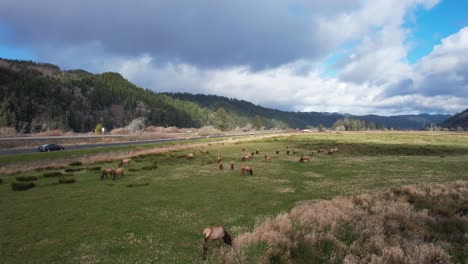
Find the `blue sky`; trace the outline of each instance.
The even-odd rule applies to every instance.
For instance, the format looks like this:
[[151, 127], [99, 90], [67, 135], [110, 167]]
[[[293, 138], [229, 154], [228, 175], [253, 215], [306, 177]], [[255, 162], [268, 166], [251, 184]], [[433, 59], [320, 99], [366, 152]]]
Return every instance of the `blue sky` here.
[[184, 3], [170, 0], [141, 0], [137, 6], [130, 0], [113, 1], [107, 0], [42, 0], [2, 0], [0, 4], [0, 57], [53, 63], [64, 69], [80, 68], [95, 73], [110, 71], [117, 72], [138, 85], [159, 92], [184, 92], [213, 94], [246, 100], [268, 107], [284, 110], [334, 112], [384, 115], [430, 113], [455, 113], [468, 108], [468, 5], [456, 0], [298, 0], [272, 2], [268, 0], [211, 1], [205, 0]]
[[457, 32], [463, 27], [468, 26], [468, 3], [458, 0], [443, 0], [443, 1], [430, 10], [424, 10], [423, 8], [419, 7], [416, 12], [414, 22], [408, 22], [406, 26], [412, 31], [412, 35], [410, 39], [414, 46], [410, 51], [407, 58], [410, 63], [415, 63], [423, 56], [427, 55], [432, 49], [434, 45], [439, 44], [441, 39], [449, 36]]

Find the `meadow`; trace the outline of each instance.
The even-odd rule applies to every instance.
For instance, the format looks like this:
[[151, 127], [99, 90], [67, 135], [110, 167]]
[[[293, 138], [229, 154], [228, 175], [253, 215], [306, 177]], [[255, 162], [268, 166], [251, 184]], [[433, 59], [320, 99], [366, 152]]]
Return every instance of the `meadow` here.
[[[3, 182], [0, 186], [0, 263], [202, 263], [202, 231], [206, 226], [223, 225], [233, 237], [253, 230], [254, 226], [269, 217], [288, 212], [296, 206], [346, 196], [374, 192], [411, 184], [444, 183], [468, 179], [468, 134], [458, 133], [397, 132], [320, 133], [285, 136], [228, 144], [207, 144], [202, 148], [134, 157], [123, 178], [114, 180], [100, 180], [102, 168], [117, 166], [118, 160], [91, 164], [75, 164], [62, 168], [40, 169], [2, 176]], [[22, 177], [36, 177], [35, 187], [24, 191], [13, 191], [10, 185]], [[286, 147], [310, 156], [311, 162], [299, 163], [300, 154], [286, 155]], [[321, 148], [338, 148], [338, 152], [332, 155], [320, 154], [312, 156], [311, 151]], [[249, 152], [259, 149], [260, 153], [251, 160], [244, 162], [239, 159], [243, 156], [242, 148]], [[217, 157], [222, 157], [226, 165], [233, 161], [236, 169], [230, 172], [228, 165], [222, 172], [218, 168]], [[253, 176], [239, 174], [242, 163], [253, 167]], [[219, 252], [212, 251], [207, 262], [218, 262]], [[58, 178], [63, 177], [77, 182], [59, 185]], [[263, 154], [272, 155], [272, 162], [263, 161]], [[185, 159], [190, 152], [197, 154], [194, 160]], [[200, 154], [201, 149], [208, 150], [210, 154]], [[62, 176], [54, 176], [54, 172], [61, 172]]]

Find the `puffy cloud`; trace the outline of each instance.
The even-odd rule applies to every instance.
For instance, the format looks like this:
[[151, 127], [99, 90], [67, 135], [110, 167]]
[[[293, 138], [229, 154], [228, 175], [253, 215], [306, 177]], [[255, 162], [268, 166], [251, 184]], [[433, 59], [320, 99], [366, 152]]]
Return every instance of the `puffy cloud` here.
[[[40, 59], [68, 68], [82, 68], [93, 72], [116, 71], [140, 86], [162, 92], [183, 92], [213, 94], [242, 99], [265, 106], [284, 110], [301, 111], [344, 112], [355, 114], [402, 114], [426, 112], [454, 113], [468, 106], [467, 63], [468, 28], [445, 39], [427, 56], [414, 66], [405, 61], [409, 49], [408, 38], [412, 32], [402, 27], [403, 23], [416, 7], [432, 8], [438, 0], [385, 0], [367, 1], [363, 0], [269, 1], [192, 1], [146, 0], [138, 1], [122, 0], [115, 2], [99, 0], [66, 1], [56, 0], [33, 1], [17, 0], [2, 0], [0, 4], [0, 20], [19, 34], [9, 39], [10, 43], [25, 45], [29, 43]], [[325, 59], [336, 54], [344, 55], [332, 67], [339, 72], [336, 77], [329, 75]]]

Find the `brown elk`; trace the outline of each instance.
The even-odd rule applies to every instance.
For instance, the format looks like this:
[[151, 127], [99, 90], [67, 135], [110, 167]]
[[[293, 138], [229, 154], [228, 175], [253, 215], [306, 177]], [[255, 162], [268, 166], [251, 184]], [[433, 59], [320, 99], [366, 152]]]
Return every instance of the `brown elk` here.
[[300, 152], [296, 149], [294, 149], [292, 153], [294, 155], [299, 153]]
[[110, 178], [107, 176], [112, 176], [114, 169], [112, 168], [107, 168], [102, 170], [101, 179], [102, 180], [103, 180], [105, 176], [106, 179]]
[[230, 164], [231, 171], [235, 170], [234, 169], [234, 163], [232, 160]]
[[113, 180], [115, 180], [117, 175], [118, 177], [119, 178], [124, 177], [124, 168], [122, 167], [120, 167], [118, 168], [114, 170], [113, 169], [112, 177], [113, 175]]
[[286, 153], [288, 155], [290, 155], [290, 150], [287, 150]]
[[221, 156], [218, 156], [217, 158], [217, 162], [221, 162], [222, 160]]
[[224, 165], [223, 161], [220, 161], [219, 164], [219, 170], [222, 170], [220, 171], [224, 170]]
[[317, 154], [318, 152], [316, 150], [312, 150], [311, 155], [313, 156]]
[[209, 154], [209, 151], [207, 150], [200, 150], [200, 153], [203, 154]]
[[244, 156], [240, 159], [243, 161], [249, 160], [253, 157], [249, 154], [244, 154]]
[[129, 165], [131, 161], [130, 159], [124, 159], [120, 161], [119, 166], [120, 167], [122, 167], [124, 165]]
[[195, 153], [190, 153], [185, 157], [188, 159], [194, 159], [195, 157]]
[[299, 162], [306, 162], [304, 161], [310, 162], [310, 161], [309, 157], [303, 154], [300, 159]]
[[260, 152], [259, 148], [258, 150], [257, 148], [255, 154], [259, 154]]
[[251, 167], [246, 165], [243, 165], [241, 169], [241, 175], [247, 173], [251, 175], [252, 177], [253, 175], [253, 171]]
[[276, 153], [278, 156], [279, 153], [279, 149], [276, 149]]
[[204, 243], [203, 248], [203, 259], [206, 260], [210, 242], [214, 240], [218, 240], [218, 247], [220, 247], [222, 242], [221, 239], [227, 244], [231, 246], [232, 244], [232, 239], [231, 237], [225, 229], [225, 228], [221, 226], [218, 226], [214, 227], [209, 227], [203, 230]]
[[271, 156], [267, 156], [265, 153], [264, 158], [264, 160], [268, 162], [271, 162], [272, 161], [272, 157]]

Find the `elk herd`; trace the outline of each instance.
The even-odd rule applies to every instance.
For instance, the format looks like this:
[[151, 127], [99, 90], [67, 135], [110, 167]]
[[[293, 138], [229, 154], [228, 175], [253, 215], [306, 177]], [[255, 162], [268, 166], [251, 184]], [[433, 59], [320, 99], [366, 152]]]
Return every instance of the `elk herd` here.
[[[204, 243], [203, 246], [203, 259], [206, 259], [210, 242], [217, 240], [218, 242], [218, 246], [220, 246], [222, 241], [229, 245], [232, 245], [232, 239], [224, 227], [221, 226], [207, 227], [203, 232]], [[106, 168], [102, 170], [101, 176], [101, 180], [112, 178], [114, 180], [118, 178], [124, 177], [124, 167], [129, 165], [131, 161], [130, 159], [122, 159], [119, 163], [117, 168]], [[311, 162], [310, 157], [295, 148], [291, 150], [288, 145], [284, 152], [287, 155], [299, 155], [299, 162]], [[256, 156], [260, 155], [261, 151], [259, 149], [249, 152], [244, 148], [242, 148], [242, 154], [240, 158], [240, 162], [246, 162], [252, 160]], [[321, 148], [311, 150], [309, 155], [313, 156], [321, 154], [326, 154], [331, 155], [338, 152], [338, 148], [331, 148], [329, 149]], [[240, 168], [240, 174], [253, 176], [253, 170], [251, 166], [243, 163]], [[222, 156], [219, 154], [216, 158], [219, 170], [222, 171], [225, 169], [225, 164]], [[185, 155], [185, 159], [192, 160], [197, 157], [194, 152]], [[264, 162], [272, 162], [273, 158], [267, 154], [263, 154], [263, 158]], [[232, 172], [235, 170], [234, 165], [234, 161], [229, 162], [229, 168]], [[209, 154], [209, 150], [200, 150], [200, 155], [205, 155]], [[275, 152], [276, 156], [280, 155], [280, 149], [276, 149]]]

